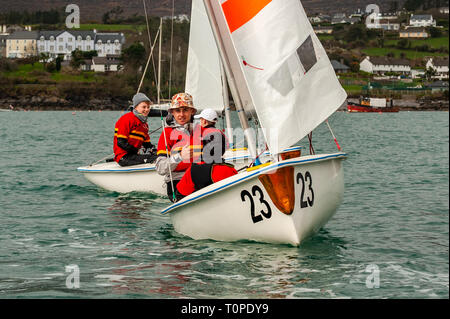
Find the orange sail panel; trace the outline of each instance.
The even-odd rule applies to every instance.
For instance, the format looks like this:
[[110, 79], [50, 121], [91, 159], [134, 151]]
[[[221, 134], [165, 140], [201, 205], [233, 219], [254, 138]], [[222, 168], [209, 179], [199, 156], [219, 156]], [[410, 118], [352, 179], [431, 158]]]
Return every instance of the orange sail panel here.
[[231, 33], [232, 33], [247, 23], [273, 0], [228, 0], [222, 4], [222, 7]]

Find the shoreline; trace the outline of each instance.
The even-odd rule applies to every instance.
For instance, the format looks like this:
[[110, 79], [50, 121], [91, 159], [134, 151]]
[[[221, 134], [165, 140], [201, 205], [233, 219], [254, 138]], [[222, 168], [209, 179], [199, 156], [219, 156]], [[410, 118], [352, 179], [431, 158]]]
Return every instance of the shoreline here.
[[[13, 107], [12, 111], [97, 111], [127, 111], [130, 104], [130, 102], [126, 100], [112, 99], [100, 99], [90, 100], [86, 103], [76, 103], [55, 97], [45, 98], [29, 98], [25, 97], [20, 99], [0, 99], [0, 111], [9, 111]], [[447, 100], [426, 101], [404, 100], [394, 100], [394, 105], [399, 108], [400, 111], [449, 111], [449, 101]], [[346, 103], [337, 110], [339, 111], [346, 111]], [[351, 102], [358, 100], [350, 98], [346, 101]]]

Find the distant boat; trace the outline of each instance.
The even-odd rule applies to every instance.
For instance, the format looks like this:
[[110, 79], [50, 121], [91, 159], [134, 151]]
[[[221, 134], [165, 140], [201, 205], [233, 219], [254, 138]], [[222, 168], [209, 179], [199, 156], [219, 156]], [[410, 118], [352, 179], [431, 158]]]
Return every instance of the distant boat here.
[[374, 112], [378, 113], [391, 112], [399, 112], [399, 108], [393, 106], [393, 100], [384, 98], [369, 98], [365, 97], [360, 99], [359, 103], [347, 102], [347, 108], [348, 112], [354, 113], [363, 112]]
[[164, 103], [166, 104], [153, 104], [151, 107], [150, 112], [148, 116], [151, 117], [159, 117], [162, 115], [163, 117], [167, 116], [168, 113], [169, 103]]

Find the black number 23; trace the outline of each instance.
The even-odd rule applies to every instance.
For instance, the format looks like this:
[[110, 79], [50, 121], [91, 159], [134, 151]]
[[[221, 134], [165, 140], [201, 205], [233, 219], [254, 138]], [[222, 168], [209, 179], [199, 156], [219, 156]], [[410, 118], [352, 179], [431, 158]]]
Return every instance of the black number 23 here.
[[[302, 173], [298, 173], [297, 176], [297, 184], [302, 184], [300, 203], [301, 208], [312, 207], [314, 203], [314, 192], [312, 186], [312, 178], [310, 172], [306, 172], [304, 177]], [[305, 190], [306, 184], [308, 184], [309, 192], [310, 195], [306, 198], [307, 200], [305, 201]]]
[[[252, 194], [246, 190], [241, 191], [241, 198], [243, 202], [245, 202], [247, 197], [250, 201], [251, 207], [251, 216], [253, 223], [257, 223], [263, 221], [264, 218], [268, 219], [271, 218], [272, 214], [271, 208], [267, 201], [265, 200], [264, 199], [264, 195], [260, 187], [259, 187], [255, 185], [252, 189]], [[261, 204], [265, 205], [267, 210], [261, 210], [260, 213], [256, 213], [255, 210], [255, 205], [254, 201], [253, 196], [257, 196], [257, 193], [259, 193], [259, 200]]]

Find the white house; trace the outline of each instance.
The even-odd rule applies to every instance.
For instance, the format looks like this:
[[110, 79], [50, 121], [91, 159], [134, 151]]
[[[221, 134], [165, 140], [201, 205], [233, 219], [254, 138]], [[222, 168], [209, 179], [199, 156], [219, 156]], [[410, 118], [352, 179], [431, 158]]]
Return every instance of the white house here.
[[7, 30], [7, 25], [0, 25], [0, 35], [9, 35], [8, 31]]
[[96, 33], [95, 42], [95, 49], [97, 52], [99, 57], [105, 57], [108, 55], [118, 55], [121, 53], [123, 44], [125, 43], [125, 38], [123, 33]]
[[[179, 15], [173, 17], [173, 18], [176, 23], [190, 22], [190, 16], [186, 14], [181, 14]], [[164, 20], [172, 20], [172, 16], [165, 16], [161, 18]]]
[[406, 59], [400, 59], [385, 57], [371, 57], [367, 56], [360, 64], [360, 70], [373, 74], [383, 74], [386, 72], [393, 72], [405, 74], [410, 74], [411, 68], [410, 61]]
[[325, 26], [325, 27], [318, 26], [313, 28], [315, 33], [318, 34], [332, 34], [333, 32], [333, 27], [330, 26], [330, 27]]
[[425, 70], [421, 69], [412, 69], [411, 72], [411, 78], [415, 79], [420, 78], [424, 78], [425, 76]]
[[391, 30], [398, 31], [400, 28], [400, 24], [396, 16], [384, 15], [374, 12], [367, 17], [365, 22], [366, 24], [366, 28], [369, 29], [382, 29], [390, 31]]
[[123, 44], [125, 43], [125, 38], [123, 33], [98, 33], [95, 31], [40, 31], [39, 34], [37, 43], [38, 53], [45, 53], [54, 58], [60, 55], [64, 57], [64, 60], [70, 60], [73, 51], [77, 49], [81, 51], [97, 51], [98, 56], [105, 57], [109, 54], [121, 54]]
[[108, 55], [105, 57], [93, 57], [92, 59], [92, 63], [90, 67], [90, 69], [96, 72], [115, 72], [120, 70], [121, 64], [120, 60], [118, 55]]
[[414, 27], [436, 27], [436, 20], [432, 18], [434, 17], [431, 15], [416, 15], [412, 14], [410, 20], [409, 26]]
[[436, 72], [436, 75], [432, 78], [437, 78], [441, 80], [444, 79], [448, 79], [449, 77], [449, 58], [447, 57], [445, 58], [431, 58], [427, 61], [426, 66], [427, 70], [431, 68], [432, 69]]
[[55, 58], [58, 54], [56, 37], [64, 31], [40, 31], [38, 35], [37, 45], [38, 53], [43, 53], [48, 54], [51, 58]]
[[64, 60], [70, 60], [71, 58], [72, 51], [78, 49], [82, 51], [89, 51], [94, 50], [94, 45], [95, 33], [91, 31], [40, 31], [37, 44], [39, 53], [45, 53], [54, 58], [61, 54], [64, 58]]

